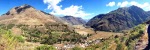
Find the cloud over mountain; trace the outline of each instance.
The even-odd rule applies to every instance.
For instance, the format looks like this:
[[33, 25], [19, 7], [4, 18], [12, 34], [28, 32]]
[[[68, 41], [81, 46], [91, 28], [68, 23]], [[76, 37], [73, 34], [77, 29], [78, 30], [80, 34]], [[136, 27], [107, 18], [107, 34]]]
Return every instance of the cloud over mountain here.
[[[110, 3], [106, 4], [106, 6], [110, 6], [111, 7], [116, 6], [121, 7], [125, 7], [133, 5], [137, 6], [147, 11], [149, 11], [150, 9], [150, 3], [147, 2], [141, 3], [134, 1], [129, 1], [131, 2], [127, 1], [119, 2], [117, 3], [113, 1], [114, 2], [108, 2]], [[116, 3], [116, 4], [115, 5], [115, 3]]]
[[110, 6], [111, 7], [115, 6], [115, 2], [113, 1], [114, 2], [110, 2], [105, 6]]
[[62, 5], [57, 5], [63, 0], [43, 0], [44, 3], [48, 5], [47, 8], [48, 10], [52, 10], [52, 12], [50, 12], [51, 14], [58, 15], [69, 15], [77, 17], [85, 17], [91, 14], [85, 12], [84, 10], [83, 12], [83, 7], [82, 6], [72, 5], [63, 9], [62, 10]]

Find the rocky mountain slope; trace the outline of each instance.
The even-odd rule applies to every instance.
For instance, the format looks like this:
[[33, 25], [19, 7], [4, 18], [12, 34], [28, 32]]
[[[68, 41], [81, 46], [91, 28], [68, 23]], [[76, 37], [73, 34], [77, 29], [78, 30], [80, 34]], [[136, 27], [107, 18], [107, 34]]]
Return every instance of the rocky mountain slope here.
[[149, 18], [150, 20], [149, 16], [150, 17], [149, 13], [146, 12], [142, 9], [136, 6], [132, 6], [128, 7], [119, 8], [116, 10], [112, 11], [107, 14], [100, 14], [91, 19], [86, 25], [90, 26], [96, 30], [105, 31], [112, 31], [116, 32], [127, 29], [131, 28], [148, 20]]
[[[69, 30], [74, 29], [63, 23], [63, 22], [60, 18], [56, 17], [53, 15], [46, 13], [42, 11], [37, 10], [31, 6], [26, 4], [21, 6], [20, 6], [12, 8], [12, 9], [5, 14], [0, 17], [0, 24], [8, 24], [23, 25], [29, 25], [35, 27], [35, 26], [39, 27], [48, 28], [48, 27], [53, 30], [66, 30], [66, 29]], [[59, 29], [58, 28], [59, 26]]]
[[26, 42], [32, 42], [36, 43], [45, 44], [51, 45], [61, 43], [61, 44], [64, 43], [62, 44], [69, 43], [77, 43], [81, 41], [83, 37], [77, 33], [75, 32], [73, 27], [66, 24], [65, 24], [63, 20], [59, 18], [54, 16], [54, 15], [49, 14], [42, 11], [37, 10], [31, 6], [26, 4], [21, 6], [20, 6], [12, 8], [12, 9], [5, 14], [0, 17], [0, 28], [0, 32], [4, 32], [2, 31], [1, 30], [5, 30], [11, 33], [16, 36], [21, 36], [21, 40], [25, 41]]
[[60, 18], [62, 18], [62, 19], [72, 25], [79, 25], [83, 24], [83, 25], [87, 22], [82, 19], [82, 18], [70, 16], [65, 16]]

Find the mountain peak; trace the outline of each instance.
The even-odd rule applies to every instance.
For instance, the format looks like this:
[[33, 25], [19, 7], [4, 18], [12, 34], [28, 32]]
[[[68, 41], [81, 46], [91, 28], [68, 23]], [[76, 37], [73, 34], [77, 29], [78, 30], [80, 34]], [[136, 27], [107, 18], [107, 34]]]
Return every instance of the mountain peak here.
[[133, 7], [140, 8], [138, 6], [133, 5], [129, 7]]
[[17, 14], [28, 9], [30, 9], [30, 11], [35, 10], [33, 7], [27, 4], [22, 5], [17, 7], [12, 8], [11, 10], [6, 13], [7, 15], [12, 14]]
[[89, 21], [86, 25], [90, 26], [96, 30], [103, 31], [112, 31], [116, 32], [128, 29], [133, 27], [146, 21], [150, 18], [149, 16], [150, 14], [149, 14], [146, 12], [141, 8], [137, 6], [133, 6], [135, 5], [128, 7], [117, 8], [119, 9], [109, 12], [111, 13], [105, 14], [101, 14], [97, 16], [96, 16]]
[[74, 16], [64, 16], [65, 18], [72, 17]]
[[62, 19], [72, 25], [81, 25], [86, 23], [82, 18], [78, 17], [69, 16], [65, 16], [63, 17], [62, 18]]
[[145, 11], [143, 9], [137, 6], [133, 5], [129, 7], [129, 9], [138, 10]]
[[23, 8], [32, 8], [30, 7], [34, 8], [33, 7], [27, 4], [25, 4], [21, 6], [18, 7]]
[[0, 18], [0, 20], [8, 19], [9, 20], [1, 21], [0, 23], [6, 23], [7, 24], [11, 23], [15, 24], [13, 23], [21, 24], [34, 25], [38, 25], [48, 23], [57, 23], [55, 24], [60, 23], [62, 24], [62, 21], [58, 20], [60, 19], [56, 17], [52, 15], [51, 15], [39, 10], [37, 10], [31, 6], [26, 4], [23, 4], [25, 5], [15, 7], [13, 8], [5, 14], [1, 16], [3, 17]]
[[[137, 6], [133, 5], [129, 7], [122, 7], [115, 10], [114, 11], [109, 12], [109, 14], [119, 13], [120, 14], [120, 13], [125, 15], [125, 14], [128, 14], [129, 12], [132, 12], [135, 11], [136, 12], [138, 11], [138, 12], [141, 12], [143, 13], [146, 12], [141, 8]], [[130, 11], [128, 12], [128, 11]], [[127, 12], [128, 12], [128, 13]]]
[[80, 17], [68, 16], [64, 16], [64, 18], [75, 18], [82, 19]]

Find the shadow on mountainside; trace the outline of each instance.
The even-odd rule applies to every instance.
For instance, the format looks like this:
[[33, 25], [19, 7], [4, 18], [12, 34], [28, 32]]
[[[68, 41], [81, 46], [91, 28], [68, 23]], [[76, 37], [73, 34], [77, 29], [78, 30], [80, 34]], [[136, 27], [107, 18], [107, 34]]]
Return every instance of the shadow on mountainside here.
[[147, 47], [143, 50], [150, 50], [150, 25], [149, 25], [147, 30], [148, 34], [148, 44]]

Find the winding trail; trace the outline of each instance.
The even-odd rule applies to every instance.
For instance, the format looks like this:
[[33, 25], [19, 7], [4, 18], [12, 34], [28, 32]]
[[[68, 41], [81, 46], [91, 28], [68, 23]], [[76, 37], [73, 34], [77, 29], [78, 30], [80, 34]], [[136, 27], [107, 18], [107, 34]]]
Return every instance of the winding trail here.
[[150, 26], [149, 24], [147, 29], [148, 37], [148, 44], [146, 48], [143, 50], [150, 50]]

